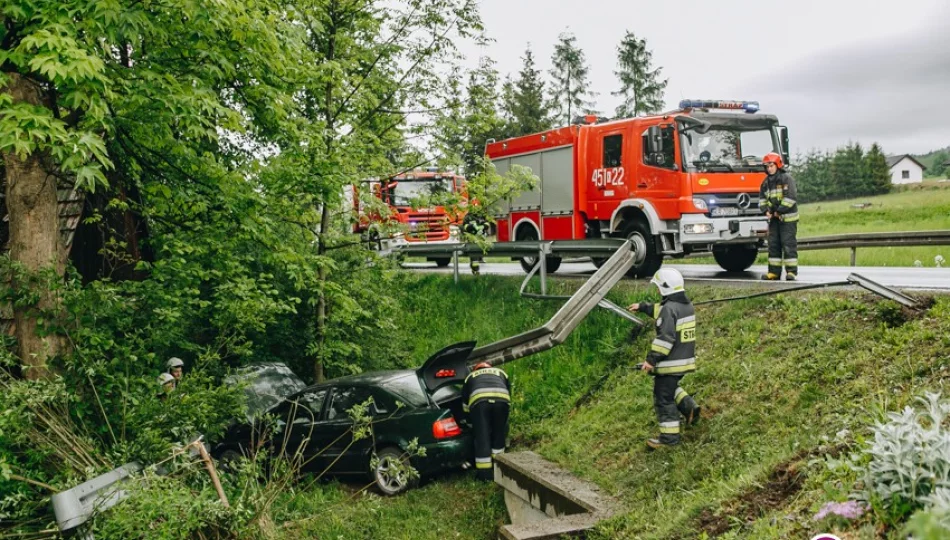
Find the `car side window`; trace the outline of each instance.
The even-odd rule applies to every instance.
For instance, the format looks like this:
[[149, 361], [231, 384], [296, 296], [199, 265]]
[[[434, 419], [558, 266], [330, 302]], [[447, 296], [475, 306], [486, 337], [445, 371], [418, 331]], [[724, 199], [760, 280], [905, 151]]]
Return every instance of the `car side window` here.
[[357, 405], [365, 402], [373, 397], [369, 389], [358, 387], [339, 387], [333, 389], [327, 415], [327, 420], [333, 420], [348, 419], [347, 411]]
[[395, 398], [386, 392], [381, 390], [374, 393], [373, 395], [375, 407], [374, 406], [375, 411], [370, 411], [376, 416], [388, 416], [394, 413], [398, 407], [396, 398]]
[[655, 155], [651, 155], [647, 152], [648, 144], [648, 132], [645, 130], [642, 135], [642, 145], [641, 150], [643, 163], [650, 166], [668, 169], [675, 169], [674, 129], [671, 127], [662, 127], [661, 134], [663, 148], [661, 153]]
[[288, 403], [284, 412], [287, 416], [287, 420], [295, 424], [305, 424], [320, 420], [320, 416], [324, 400], [327, 394], [327, 389], [321, 389], [310, 392], [306, 392], [300, 395], [295, 399]]

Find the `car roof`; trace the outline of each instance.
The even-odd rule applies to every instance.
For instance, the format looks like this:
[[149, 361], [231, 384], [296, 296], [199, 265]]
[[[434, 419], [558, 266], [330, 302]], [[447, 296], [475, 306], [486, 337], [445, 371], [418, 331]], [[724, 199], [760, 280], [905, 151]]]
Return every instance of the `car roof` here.
[[305, 390], [311, 390], [333, 386], [347, 385], [362, 386], [381, 386], [390, 381], [411, 375], [416, 376], [416, 371], [408, 368], [403, 370], [397, 370], [375, 371], [341, 377], [329, 380], [310, 386]]

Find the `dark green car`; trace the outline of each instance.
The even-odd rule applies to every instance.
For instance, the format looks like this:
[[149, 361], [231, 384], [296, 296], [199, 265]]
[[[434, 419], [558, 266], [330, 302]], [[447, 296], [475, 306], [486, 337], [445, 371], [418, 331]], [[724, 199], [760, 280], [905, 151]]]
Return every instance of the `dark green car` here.
[[[450, 346], [438, 352], [417, 370], [380, 371], [339, 378], [305, 388], [289, 370], [274, 364], [243, 374], [248, 383], [250, 417], [248, 422], [233, 426], [212, 452], [224, 461], [248, 454], [261, 447], [297, 458], [303, 471], [346, 476], [370, 477], [384, 494], [392, 495], [404, 491], [411, 483], [403, 465], [407, 459], [423, 478], [448, 470], [468, 467], [472, 460], [473, 448], [470, 430], [460, 422], [462, 412], [461, 395], [456, 385], [469, 373], [465, 361], [474, 347], [474, 341]], [[346, 412], [371, 399], [368, 415], [372, 418], [372, 436], [354, 440], [354, 421]], [[407, 450], [414, 439], [425, 449], [424, 456], [407, 457]], [[269, 436], [261, 437], [263, 430], [261, 419], [265, 414], [273, 420]]]

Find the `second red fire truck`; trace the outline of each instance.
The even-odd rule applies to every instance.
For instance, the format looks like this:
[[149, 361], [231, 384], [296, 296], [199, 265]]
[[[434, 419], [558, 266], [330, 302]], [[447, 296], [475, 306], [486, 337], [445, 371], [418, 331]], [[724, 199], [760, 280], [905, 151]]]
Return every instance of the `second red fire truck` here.
[[[407, 244], [424, 244], [454, 243], [460, 241], [460, 231], [466, 214], [464, 207], [468, 200], [464, 176], [434, 168], [423, 170], [413, 170], [388, 179], [368, 181], [363, 184], [384, 203], [387, 209], [382, 216], [379, 212], [367, 212], [361, 204], [355, 186], [350, 197], [358, 218], [353, 231], [362, 234], [386, 251]], [[420, 206], [420, 201], [437, 200], [441, 198], [457, 199], [459, 204], [450, 209], [437, 203]], [[429, 258], [441, 267], [449, 265], [451, 259], [444, 257]]]
[[[758, 113], [758, 102], [683, 100], [677, 110], [653, 116], [606, 121], [589, 116], [571, 126], [490, 143], [485, 151], [501, 175], [515, 165], [527, 166], [541, 179], [537, 187], [504, 204], [496, 216], [498, 241], [591, 239], [640, 236], [646, 245], [646, 258], [630, 271], [633, 276], [652, 276], [666, 257], [680, 258], [692, 253], [710, 253], [726, 271], [744, 271], [753, 264], [767, 231], [767, 221], [758, 208], [759, 188], [765, 174], [761, 160], [766, 153], [779, 152], [788, 161], [788, 130], [772, 115]], [[546, 260], [548, 272], [557, 270], [561, 260], [554, 255]], [[535, 262], [529, 258], [521, 261], [528, 270]]]

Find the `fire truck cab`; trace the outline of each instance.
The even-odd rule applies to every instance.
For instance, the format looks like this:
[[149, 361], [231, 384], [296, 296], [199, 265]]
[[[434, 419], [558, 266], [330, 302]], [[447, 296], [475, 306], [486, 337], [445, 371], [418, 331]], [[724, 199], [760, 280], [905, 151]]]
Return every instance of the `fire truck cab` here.
[[[760, 184], [765, 176], [761, 158], [773, 150], [788, 158], [788, 131], [774, 115], [758, 114], [758, 102], [683, 100], [677, 110], [653, 116], [606, 121], [589, 115], [569, 126], [486, 144], [486, 153], [501, 175], [515, 165], [527, 166], [541, 179], [537, 187], [502, 205], [497, 215], [498, 241], [590, 239], [641, 236], [647, 245], [646, 258], [629, 272], [636, 277], [653, 276], [666, 256], [680, 258], [692, 253], [711, 253], [726, 271], [744, 271], [752, 265], [767, 233], [767, 223], [758, 206]], [[546, 261], [549, 272], [555, 270], [561, 261], [553, 255]], [[535, 261], [526, 258], [521, 264], [529, 269]]]

